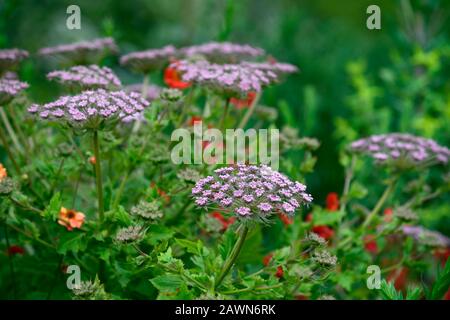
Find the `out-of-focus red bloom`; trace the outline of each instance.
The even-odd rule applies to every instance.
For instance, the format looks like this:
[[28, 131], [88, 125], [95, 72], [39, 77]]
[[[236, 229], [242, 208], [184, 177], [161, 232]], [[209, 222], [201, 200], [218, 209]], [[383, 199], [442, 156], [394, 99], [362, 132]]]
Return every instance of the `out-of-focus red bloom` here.
[[155, 182], [151, 182], [150, 187], [152, 188], [156, 188], [157, 194], [165, 201], [163, 202], [169, 203], [170, 201], [170, 196], [168, 196], [166, 192], [157, 187], [156, 183]]
[[334, 235], [334, 230], [331, 228], [327, 226], [316, 226], [314, 227], [313, 227], [312, 231], [317, 234], [321, 237], [327, 240], [331, 239]]
[[[334, 230], [331, 228], [327, 226], [323, 225], [318, 225], [320, 226], [314, 226], [312, 229], [312, 231], [320, 236], [326, 240], [327, 240], [331, 239], [334, 235]], [[310, 222], [313, 220], [313, 213], [310, 213], [306, 216], [305, 221]]]
[[96, 163], [96, 159], [95, 156], [91, 156], [89, 159], [89, 162], [93, 165], [97, 164]]
[[373, 235], [366, 235], [364, 238], [364, 246], [366, 251], [370, 253], [376, 254], [378, 251], [378, 246], [376, 241], [375, 240], [375, 236]]
[[281, 212], [280, 213], [279, 211], [278, 216], [285, 226], [291, 225], [293, 223], [294, 219], [285, 214]]
[[445, 295], [444, 296], [444, 300], [450, 300], [450, 286], [449, 288]]
[[296, 300], [309, 300], [308, 296], [301, 294], [297, 295], [295, 297]]
[[284, 274], [284, 271], [282, 267], [280, 266], [278, 266], [277, 269], [275, 276], [278, 278], [282, 278]]
[[329, 211], [338, 211], [339, 209], [339, 198], [337, 193], [333, 192], [330, 193], [329, 192], [326, 198], [326, 209]]
[[191, 126], [195, 126], [193, 125], [197, 122], [202, 122], [202, 118], [199, 116], [192, 116], [189, 122], [190, 127]]
[[446, 266], [445, 265], [447, 261], [450, 256], [450, 248], [444, 248], [446, 249], [440, 248], [442, 249], [438, 249], [434, 250], [433, 255], [440, 261], [442, 266]]
[[171, 67], [167, 67], [164, 72], [164, 81], [167, 86], [174, 89], [178, 89], [182, 90], [187, 88], [191, 86], [191, 83], [182, 81], [179, 73], [176, 69]]
[[397, 290], [401, 290], [405, 289], [407, 281], [407, 277], [409, 272], [409, 268], [403, 267], [402, 268], [391, 271], [387, 277], [387, 281], [390, 282], [394, 282], [394, 286]]
[[246, 108], [251, 106], [256, 96], [256, 92], [250, 92], [246, 95], [248, 96], [244, 99], [242, 99], [234, 98], [234, 97], [230, 99], [230, 103], [234, 105], [237, 109], [241, 109]]
[[274, 254], [271, 253], [267, 254], [265, 257], [264, 255], [263, 262], [262, 260], [264, 266], [268, 266], [273, 256], [273, 255]]
[[235, 222], [235, 217], [226, 218], [219, 212], [215, 211], [210, 214], [213, 218], [214, 218], [218, 220], [222, 225], [222, 231], [228, 230], [226, 229]]
[[11, 245], [7, 250], [7, 251], [8, 256], [18, 255], [17, 254], [23, 255], [25, 254], [25, 250], [21, 246], [15, 245]]
[[393, 209], [391, 208], [386, 208], [383, 213], [384, 213], [384, 220], [385, 222], [389, 222], [392, 221], [393, 215]]

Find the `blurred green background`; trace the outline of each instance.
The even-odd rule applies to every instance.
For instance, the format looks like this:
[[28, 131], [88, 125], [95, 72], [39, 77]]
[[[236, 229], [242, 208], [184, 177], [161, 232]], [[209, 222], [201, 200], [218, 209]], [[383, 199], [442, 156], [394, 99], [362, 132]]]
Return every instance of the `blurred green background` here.
[[[278, 126], [288, 125], [299, 129], [300, 135], [317, 137], [321, 142], [316, 170], [306, 179], [318, 203], [322, 202], [328, 192], [341, 192], [344, 172], [339, 160], [344, 145], [354, 139], [371, 134], [397, 131], [408, 132], [433, 138], [443, 145], [449, 146], [450, 93], [448, 80], [450, 50], [448, 17], [450, 1], [425, 0], [419, 1], [398, 1], [266, 0], [168, 0], [98, 1], [0, 0], [0, 47], [19, 47], [34, 53], [41, 47], [106, 36], [114, 37], [123, 53], [171, 44], [178, 46], [197, 44], [209, 41], [230, 41], [250, 44], [263, 48], [278, 60], [295, 64], [301, 69], [300, 73], [290, 77], [282, 84], [265, 91], [262, 100], [263, 104], [275, 107], [279, 110]], [[32, 85], [30, 91], [32, 98], [38, 101], [44, 101], [57, 95], [57, 88], [44, 79], [47, 66], [35, 57], [23, 65], [20, 77]], [[81, 7], [81, 30], [67, 30], [66, 25], [66, 7], [75, 3]], [[382, 30], [370, 30], [366, 29], [367, 7], [376, 3], [381, 9]], [[127, 84], [140, 79], [118, 67], [117, 58], [108, 62]], [[448, 196], [435, 211], [433, 219], [439, 220], [448, 214]], [[450, 235], [448, 224], [440, 224], [440, 229]], [[366, 179], [376, 179], [376, 173]]]

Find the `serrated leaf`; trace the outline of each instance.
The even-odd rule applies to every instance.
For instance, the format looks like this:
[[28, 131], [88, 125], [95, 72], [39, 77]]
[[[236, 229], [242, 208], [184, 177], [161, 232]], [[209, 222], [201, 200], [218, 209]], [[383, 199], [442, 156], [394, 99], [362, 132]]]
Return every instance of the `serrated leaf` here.
[[61, 254], [65, 254], [69, 251], [76, 252], [81, 251], [86, 249], [87, 245], [87, 239], [85, 233], [79, 232], [66, 232], [60, 237], [57, 248], [57, 252]]
[[442, 299], [444, 295], [450, 286], [450, 259], [447, 259], [446, 265], [445, 265], [444, 269], [440, 272], [439, 273], [435, 282], [433, 285], [430, 295], [430, 299], [436, 300], [441, 299]]
[[150, 280], [150, 281], [154, 287], [156, 287], [159, 291], [164, 292], [173, 292], [183, 284], [183, 280], [181, 276], [172, 274], [169, 274], [165, 275], [161, 275], [154, 278]]
[[58, 218], [60, 209], [61, 209], [61, 197], [59, 192], [56, 192], [52, 197], [48, 205], [45, 209], [42, 214], [44, 218], [48, 219], [55, 220]]

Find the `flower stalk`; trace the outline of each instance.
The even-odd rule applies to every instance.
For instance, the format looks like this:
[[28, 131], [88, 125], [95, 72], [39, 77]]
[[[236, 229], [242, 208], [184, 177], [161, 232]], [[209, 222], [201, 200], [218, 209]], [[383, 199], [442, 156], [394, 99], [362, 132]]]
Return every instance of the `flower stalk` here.
[[98, 132], [96, 129], [93, 134], [94, 153], [95, 157], [95, 166], [96, 184], [97, 188], [98, 210], [98, 216], [100, 221], [104, 221], [104, 206], [103, 193], [102, 180], [101, 161], [99, 147], [99, 141]]
[[215, 289], [219, 287], [225, 277], [229, 272], [231, 268], [234, 264], [242, 248], [248, 233], [249, 229], [246, 225], [243, 225], [239, 236], [230, 254], [227, 258], [217, 279], [214, 286]]

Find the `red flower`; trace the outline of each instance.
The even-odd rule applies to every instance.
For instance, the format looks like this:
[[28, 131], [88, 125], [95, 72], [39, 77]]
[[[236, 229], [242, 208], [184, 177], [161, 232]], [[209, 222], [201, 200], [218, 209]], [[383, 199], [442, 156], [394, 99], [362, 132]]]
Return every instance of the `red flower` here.
[[174, 68], [170, 67], [167, 67], [164, 72], [164, 81], [167, 86], [171, 88], [178, 89], [185, 89], [192, 85], [191, 84], [191, 83], [182, 81], [180, 76], [178, 72], [179, 71]]
[[95, 156], [91, 156], [89, 159], [89, 162], [93, 165], [97, 164], [96, 163], [96, 159]]
[[189, 122], [190, 127], [191, 126], [195, 126], [193, 125], [197, 122], [202, 122], [202, 118], [198, 116], [192, 116]]
[[387, 222], [388, 222], [392, 221], [393, 213], [393, 209], [391, 208], [386, 208], [383, 213], [384, 213], [384, 221]]
[[264, 266], [268, 266], [273, 256], [273, 254], [271, 253], [267, 254], [263, 259], [263, 261], [262, 261]]
[[368, 235], [364, 237], [364, 246], [366, 251], [370, 253], [376, 254], [378, 252], [378, 248], [377, 243], [375, 240], [375, 236], [373, 235]]
[[442, 266], [446, 266], [445, 265], [447, 261], [450, 256], [450, 248], [447, 248], [443, 249], [436, 249], [433, 253], [434, 256], [439, 260], [440, 260]]
[[407, 281], [407, 277], [409, 272], [409, 268], [403, 267], [402, 268], [394, 270], [387, 276], [388, 283], [394, 281], [394, 287], [398, 290], [403, 290], [405, 287]]
[[278, 266], [277, 269], [275, 276], [278, 278], [282, 278], [284, 274], [283, 268], [280, 266]]
[[[320, 236], [326, 240], [327, 240], [331, 239], [334, 235], [334, 233], [333, 229], [325, 225], [321, 225], [317, 226], [312, 227], [312, 231]], [[313, 220], [313, 215], [314, 214], [310, 213], [306, 216], [305, 221], [310, 222]]]
[[330, 193], [329, 192], [326, 198], [326, 209], [329, 211], [338, 211], [339, 209], [339, 198], [337, 193], [333, 192]]
[[237, 109], [242, 109], [251, 106], [256, 96], [256, 92], [249, 92], [247, 95], [247, 97], [243, 99], [233, 98], [230, 99], [230, 103], [234, 105]]
[[449, 288], [445, 295], [444, 296], [444, 300], [450, 300], [450, 286]]
[[297, 295], [295, 297], [296, 300], [309, 300], [308, 297], [308, 296], [301, 294]]
[[333, 229], [327, 226], [316, 226], [314, 227], [313, 227], [312, 231], [317, 234], [321, 237], [327, 240], [331, 239], [334, 235], [334, 233]]
[[287, 226], [293, 223], [294, 220], [285, 214], [281, 212], [279, 212], [278, 215], [280, 219], [283, 223], [286, 227]]
[[23, 249], [22, 247], [15, 245], [11, 245], [7, 250], [7, 252], [8, 256], [12, 256], [17, 254], [24, 255], [25, 253], [24, 247]]
[[153, 182], [151, 182], [150, 186], [151, 188], [155, 188], [156, 187], [157, 194], [167, 203], [171, 202], [170, 201], [170, 196], [168, 196], [166, 192], [157, 187], [155, 183]]
[[219, 212], [215, 211], [210, 214], [213, 218], [217, 219], [222, 225], [222, 231], [228, 230], [227, 229], [228, 227], [235, 222], [235, 217], [226, 218]]

